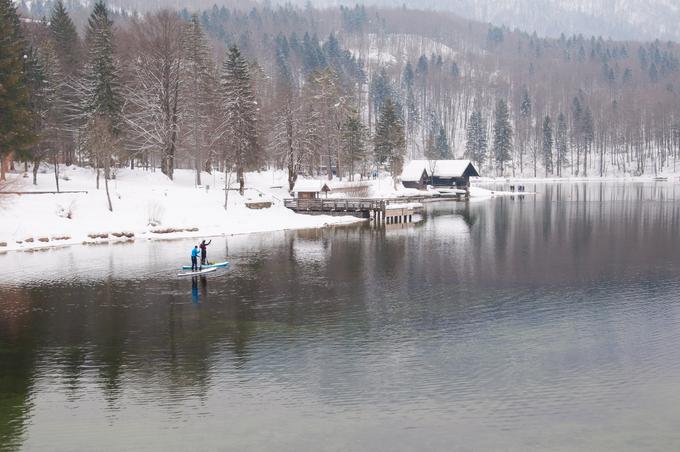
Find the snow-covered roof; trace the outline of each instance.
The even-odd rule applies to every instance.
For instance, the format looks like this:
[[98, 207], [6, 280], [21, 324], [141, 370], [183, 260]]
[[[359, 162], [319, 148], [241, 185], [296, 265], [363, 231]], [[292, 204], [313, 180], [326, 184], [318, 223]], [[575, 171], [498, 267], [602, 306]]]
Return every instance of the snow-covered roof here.
[[311, 179], [297, 179], [297, 180], [292, 191], [295, 192], [316, 192], [329, 191], [331, 190], [328, 186], [325, 181], [321, 180]]
[[[462, 177], [465, 172], [471, 164], [471, 160], [411, 160], [404, 168], [401, 177], [402, 181], [419, 181], [424, 171], [429, 175], [433, 171], [433, 176], [445, 178]], [[473, 165], [473, 170], [477, 172]]]
[[401, 181], [420, 181], [424, 171], [429, 173], [428, 169], [427, 160], [412, 160], [405, 165], [402, 172], [401, 177]]

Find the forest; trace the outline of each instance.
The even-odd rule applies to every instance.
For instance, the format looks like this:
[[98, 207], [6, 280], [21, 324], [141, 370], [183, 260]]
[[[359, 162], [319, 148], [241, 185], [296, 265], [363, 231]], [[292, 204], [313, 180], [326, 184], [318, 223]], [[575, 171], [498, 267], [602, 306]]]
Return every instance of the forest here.
[[0, 158], [3, 178], [8, 166], [24, 163], [36, 173], [42, 162], [51, 164], [58, 184], [58, 164], [91, 166], [106, 183], [121, 165], [161, 171], [172, 179], [174, 168], [196, 169], [196, 184], [201, 184], [201, 171], [230, 171], [240, 179], [245, 172], [267, 168], [287, 169], [291, 190], [299, 174], [356, 179], [384, 170], [397, 178], [405, 161], [415, 158], [466, 158], [475, 162], [483, 176], [544, 177], [593, 177], [656, 174], [675, 171], [680, 148], [680, 50], [677, 43], [616, 41], [578, 35], [554, 39], [464, 19], [450, 13], [360, 6], [321, 9], [251, 4], [231, 8], [214, 6], [205, 10], [155, 10], [142, 13], [110, 8], [101, 0], [92, 5], [58, 0], [15, 4], [9, 0], [0, 0], [0, 87]]

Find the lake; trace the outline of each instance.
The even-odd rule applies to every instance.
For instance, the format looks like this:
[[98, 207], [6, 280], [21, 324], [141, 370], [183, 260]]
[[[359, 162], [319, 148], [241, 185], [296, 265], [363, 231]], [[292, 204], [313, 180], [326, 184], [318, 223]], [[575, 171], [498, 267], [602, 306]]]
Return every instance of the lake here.
[[375, 228], [368, 225], [214, 238], [208, 253], [215, 261], [227, 257], [231, 267], [194, 281], [175, 277], [179, 265], [186, 263], [194, 240], [140, 241], [130, 244], [82, 246], [0, 256], [0, 450], [167, 450], [386, 451], [571, 450], [680, 450], [680, 186], [672, 183], [593, 183], [525, 184], [538, 196], [427, 204], [422, 223]]

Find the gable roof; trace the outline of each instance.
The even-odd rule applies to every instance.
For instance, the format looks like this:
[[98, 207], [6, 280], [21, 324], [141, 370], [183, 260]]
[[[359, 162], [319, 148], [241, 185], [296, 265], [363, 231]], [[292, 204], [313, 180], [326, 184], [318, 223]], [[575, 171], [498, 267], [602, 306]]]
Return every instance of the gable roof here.
[[433, 176], [437, 177], [446, 178], [462, 177], [467, 174], [469, 176], [479, 176], [479, 174], [470, 160], [413, 160], [404, 166], [401, 177], [402, 181], [419, 181], [424, 171], [429, 176], [431, 171], [434, 170]]
[[310, 179], [297, 179], [292, 191], [295, 192], [323, 192], [331, 191], [326, 182], [322, 180]]
[[415, 182], [420, 181], [424, 171], [426, 175], [429, 174], [427, 170], [427, 160], [412, 160], [405, 165], [402, 171], [401, 178], [402, 181]]

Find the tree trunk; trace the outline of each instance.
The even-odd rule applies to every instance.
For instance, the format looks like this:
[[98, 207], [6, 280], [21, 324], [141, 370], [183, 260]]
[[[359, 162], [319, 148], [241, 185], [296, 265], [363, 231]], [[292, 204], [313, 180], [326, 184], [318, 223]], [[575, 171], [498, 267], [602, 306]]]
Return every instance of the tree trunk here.
[[294, 164], [291, 158], [288, 164], [288, 177], [289, 191], [293, 192], [292, 191], [294, 187], [297, 177], [297, 173], [295, 170]]
[[108, 163], [105, 168], [105, 172], [104, 176], [105, 182], [105, 187], [107, 198], [109, 211], [113, 212], [112, 206], [109, 189], [109, 183], [108, 185], [109, 175], [109, 167]]
[[33, 167], [32, 171], [33, 177], [33, 185], [37, 185], [37, 176], [39, 169], [40, 161], [39, 159], [35, 159], [33, 162]]
[[5, 181], [6, 179], [6, 163], [5, 161], [6, 157], [0, 155], [0, 179], [1, 181]]
[[200, 186], [201, 184], [201, 163], [199, 158], [197, 157], [195, 160], [195, 172], [196, 170], [195, 178], [195, 182], [196, 186]]
[[231, 173], [232, 172], [227, 169], [227, 164], [225, 161], [224, 165], [225, 175], [225, 201], [224, 208], [226, 212], [228, 205], [229, 185], [230, 185]]
[[55, 181], [57, 193], [61, 192], [60, 191], [59, 180], [59, 173], [58, 158], [56, 152], [54, 155], [54, 171]]

